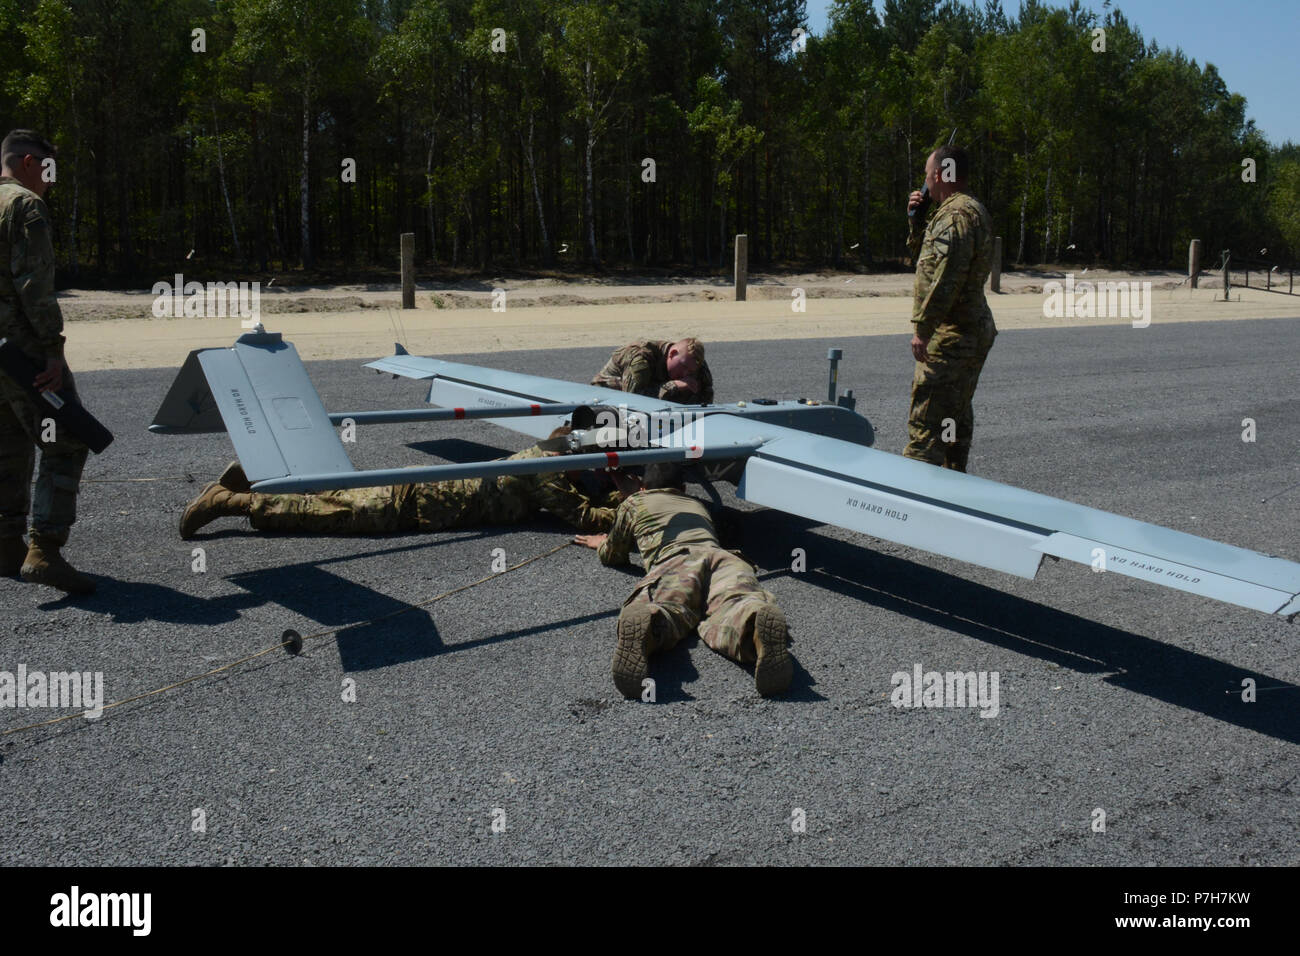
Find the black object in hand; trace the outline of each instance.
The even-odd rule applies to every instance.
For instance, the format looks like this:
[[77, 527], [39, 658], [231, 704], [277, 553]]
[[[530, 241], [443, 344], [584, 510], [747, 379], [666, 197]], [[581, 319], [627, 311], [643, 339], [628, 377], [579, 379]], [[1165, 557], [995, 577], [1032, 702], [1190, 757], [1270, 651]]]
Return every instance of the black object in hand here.
[[932, 201], [928, 187], [928, 182], [922, 186], [921, 191], [922, 195], [918, 205], [908, 212], [909, 218], [919, 216], [924, 217]]
[[32, 383], [42, 368], [12, 342], [0, 338], [0, 369], [38, 400], [42, 408], [48, 409], [49, 416], [59, 425], [65, 428], [98, 455], [114, 440], [112, 434], [82, 406], [75, 393], [75, 389], [66, 386], [57, 392], [39, 390]]

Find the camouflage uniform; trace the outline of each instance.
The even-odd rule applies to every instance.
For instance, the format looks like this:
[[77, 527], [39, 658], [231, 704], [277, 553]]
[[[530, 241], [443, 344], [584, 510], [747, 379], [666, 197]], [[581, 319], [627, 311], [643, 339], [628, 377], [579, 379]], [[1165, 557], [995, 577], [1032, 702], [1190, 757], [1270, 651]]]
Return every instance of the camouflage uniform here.
[[712, 376], [706, 362], [700, 361], [696, 376], [700, 389], [698, 393], [672, 386], [667, 367], [667, 354], [675, 342], [644, 342], [630, 344], [616, 350], [598, 374], [592, 380], [590, 384], [686, 404], [712, 404], [714, 395]]
[[[903, 455], [965, 472], [974, 426], [972, 400], [982, 368], [997, 332], [982, 288], [990, 272], [993, 240], [991, 217], [983, 205], [971, 195], [958, 191], [939, 205], [922, 235], [913, 219], [908, 244], [917, 266], [912, 320], [917, 337], [928, 340], [928, 362], [916, 362], [908, 424], [909, 441]], [[955, 424], [955, 442], [943, 442], [944, 420], [951, 418]]]
[[[561, 472], [535, 475], [513, 475], [327, 492], [309, 495], [287, 494], [253, 494], [250, 512], [252, 526], [260, 530], [295, 531], [328, 534], [385, 534], [412, 531], [428, 532], [481, 525], [519, 523], [543, 509], [585, 532], [600, 532], [611, 526], [620, 498], [616, 491], [594, 501]], [[510, 456], [508, 460], [543, 457], [543, 452], [535, 446]]]
[[[0, 537], [18, 537], [26, 528], [30, 503], [31, 530], [62, 546], [76, 517], [76, 501], [82, 470], [89, 451], [85, 444], [58, 427], [53, 442], [42, 442], [42, 421], [49, 416], [25, 389], [0, 371]], [[39, 365], [64, 355], [63, 319], [54, 292], [55, 263], [48, 210], [42, 199], [9, 176], [0, 177], [0, 337], [10, 340]], [[31, 488], [37, 446], [42, 452], [34, 493]], [[75, 396], [75, 386], [70, 372], [63, 373], [64, 388]]]
[[658, 650], [666, 650], [698, 628], [701, 639], [715, 651], [742, 663], [753, 664], [756, 659], [753, 618], [763, 605], [776, 605], [775, 597], [759, 585], [753, 567], [733, 553], [721, 548], [707, 511], [701, 502], [676, 489], [651, 489], [632, 495], [619, 506], [611, 531], [597, 553], [604, 564], [627, 564], [630, 550], [634, 544], [641, 553], [647, 573], [623, 604], [649, 603], [665, 612], [670, 625]]

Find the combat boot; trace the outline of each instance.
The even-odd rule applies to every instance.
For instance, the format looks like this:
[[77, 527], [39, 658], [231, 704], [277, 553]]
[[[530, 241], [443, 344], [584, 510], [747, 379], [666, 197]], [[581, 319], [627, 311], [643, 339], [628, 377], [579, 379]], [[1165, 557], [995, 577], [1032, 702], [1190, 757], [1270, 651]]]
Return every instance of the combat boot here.
[[251, 514], [252, 495], [235, 493], [217, 482], [212, 482], [188, 505], [181, 518], [179, 527], [181, 539], [186, 540], [191, 539], [199, 529], [219, 517], [232, 516], [247, 516]]
[[230, 491], [243, 494], [251, 492], [251, 485], [245, 474], [239, 461], [235, 460], [229, 463], [218, 479], [218, 483]]
[[26, 558], [20, 570], [21, 578], [28, 583], [43, 584], [73, 594], [90, 594], [96, 590], [95, 580], [73, 569], [60, 554], [60, 549], [67, 539], [34, 532], [29, 534], [29, 545]]
[[11, 536], [0, 537], [0, 576], [7, 577], [17, 577], [28, 551], [28, 546], [20, 534]]
[[637, 603], [625, 606], [620, 613], [617, 628], [618, 640], [612, 663], [612, 674], [615, 685], [625, 698], [636, 699], [642, 695], [642, 683], [648, 675], [649, 656], [663, 644], [664, 613], [649, 603]]
[[755, 685], [759, 694], [765, 697], [781, 694], [788, 688], [793, 676], [793, 660], [788, 650], [788, 636], [787, 623], [783, 613], [775, 604], [764, 604], [754, 616], [754, 630], [757, 658], [754, 671]]

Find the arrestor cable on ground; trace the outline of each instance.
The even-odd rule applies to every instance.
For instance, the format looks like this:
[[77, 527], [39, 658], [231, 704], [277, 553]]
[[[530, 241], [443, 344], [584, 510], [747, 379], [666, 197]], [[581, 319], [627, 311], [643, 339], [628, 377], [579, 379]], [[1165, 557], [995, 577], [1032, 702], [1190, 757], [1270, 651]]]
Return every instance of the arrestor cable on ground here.
[[[103, 711], [159, 694], [195, 681], [221, 673], [282, 648], [289, 648], [291, 653], [298, 654], [306, 641], [336, 634], [348, 628], [376, 623], [428, 606], [445, 598], [472, 588], [552, 555], [569, 546], [572, 542], [566, 541], [548, 550], [526, 559], [498, 572], [493, 572], [479, 579], [441, 593], [425, 601], [407, 606], [372, 619], [354, 622], [302, 636], [291, 630], [285, 632], [285, 639], [276, 644], [228, 664], [156, 689], [105, 705]], [[0, 738], [21, 732], [81, 717], [83, 713], [74, 713], [1, 732]]]

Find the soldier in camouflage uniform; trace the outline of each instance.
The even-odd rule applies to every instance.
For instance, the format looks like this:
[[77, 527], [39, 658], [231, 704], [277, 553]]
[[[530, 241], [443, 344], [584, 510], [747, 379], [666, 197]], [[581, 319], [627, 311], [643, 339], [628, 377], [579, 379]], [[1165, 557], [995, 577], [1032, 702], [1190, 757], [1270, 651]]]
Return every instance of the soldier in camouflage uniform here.
[[[233, 462], [218, 481], [210, 485], [186, 508], [180, 523], [181, 538], [187, 540], [209, 522], [221, 516], [247, 516], [256, 530], [309, 533], [379, 535], [406, 532], [432, 532], [447, 529], [522, 522], [543, 509], [585, 532], [609, 529], [622, 496], [612, 490], [598, 496], [583, 490], [563, 472], [533, 475], [510, 475], [305, 494], [259, 494], [252, 491], [239, 465]], [[554, 454], [535, 446], [510, 456], [508, 460], [535, 458]], [[564, 427], [551, 436], [568, 432]]]
[[606, 565], [626, 565], [633, 545], [639, 550], [647, 573], [625, 602], [618, 621], [618, 640], [612, 664], [612, 676], [619, 691], [631, 699], [641, 695], [651, 653], [669, 649], [696, 630], [709, 648], [743, 664], [753, 664], [756, 689], [765, 697], [786, 691], [793, 673], [786, 621], [773, 596], [759, 585], [754, 568], [739, 556], [721, 547], [704, 503], [684, 493], [679, 465], [648, 465], [644, 483], [617, 473], [616, 480], [626, 496], [607, 535], [578, 535], [575, 542], [598, 550], [599, 559]]
[[[91, 593], [96, 582], [74, 570], [60, 554], [76, 517], [76, 502], [82, 470], [90, 449], [64, 429], [56, 427], [50, 442], [43, 424], [48, 415], [22, 386], [0, 371], [0, 574], [52, 586], [71, 593]], [[55, 297], [52, 225], [43, 197], [50, 183], [43, 177], [45, 159], [54, 157], [55, 147], [31, 130], [13, 130], [0, 143], [0, 295], [0, 335], [45, 369], [30, 384], [43, 391], [68, 390], [75, 398], [75, 384], [64, 358], [63, 316]], [[37, 446], [41, 452], [34, 493], [31, 488]], [[28, 524], [30, 506], [29, 542], [21, 537]]]
[[[913, 217], [908, 244], [916, 263], [913, 315], [914, 336], [910, 345], [916, 362], [908, 424], [909, 441], [903, 456], [966, 472], [974, 426], [973, 397], [981, 371], [997, 332], [982, 289], [991, 269], [993, 226], [990, 214], [981, 203], [967, 192], [968, 160], [965, 150], [947, 145], [934, 152], [926, 162], [926, 180], [937, 207], [923, 233]], [[909, 209], [920, 203], [920, 191], [911, 194]]]
[[713, 380], [704, 356], [704, 347], [696, 338], [689, 338], [674, 342], [649, 342], [633, 343], [617, 349], [597, 375], [592, 379], [591, 384], [686, 404], [711, 404], [713, 400]]

